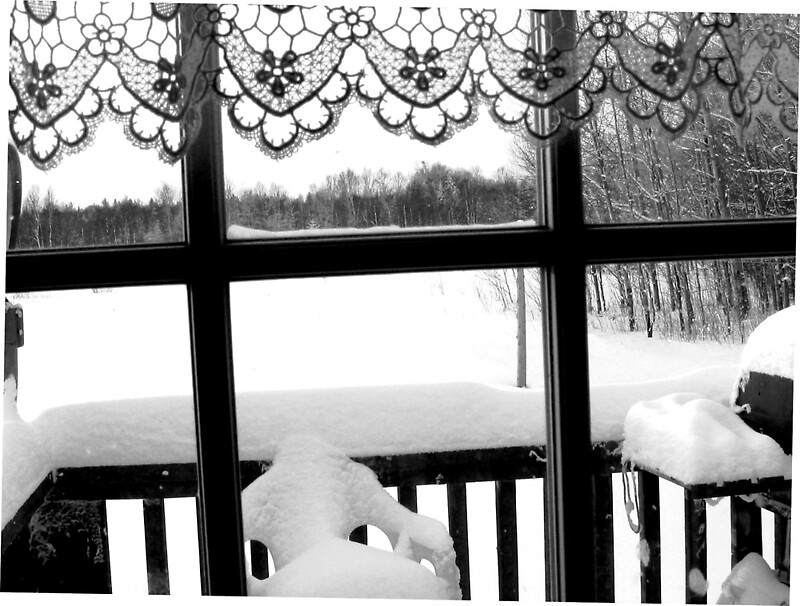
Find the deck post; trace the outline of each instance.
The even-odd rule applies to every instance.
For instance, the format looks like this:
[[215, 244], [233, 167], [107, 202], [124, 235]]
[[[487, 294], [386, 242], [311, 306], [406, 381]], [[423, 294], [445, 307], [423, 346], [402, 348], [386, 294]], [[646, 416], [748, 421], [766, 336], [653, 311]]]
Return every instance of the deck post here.
[[496, 511], [496, 520], [498, 567], [499, 597], [501, 601], [519, 601], [518, 550], [516, 499], [516, 482], [512, 481], [495, 481]]
[[166, 522], [164, 504], [164, 500], [159, 498], [148, 498], [142, 500], [143, 512], [148, 583], [148, 594], [153, 595], [169, 595], [170, 591], [167, 551]]
[[447, 490], [448, 516], [450, 534], [453, 539], [456, 558], [456, 564], [460, 572], [460, 584], [463, 600], [471, 599], [470, 578], [469, 549], [468, 537], [466, 483], [461, 482], [456, 483], [447, 483]]
[[701, 586], [707, 579], [707, 530], [705, 501], [701, 499], [694, 499], [689, 490], [684, 490], [685, 542], [686, 598], [686, 604], [707, 604], [707, 586]]
[[597, 474], [592, 477], [595, 507], [594, 514], [595, 540], [595, 565], [597, 570], [596, 589], [596, 596], [597, 602], [613, 603], [615, 599], [614, 554], [614, 532], [612, 476], [608, 474]]
[[641, 598], [643, 603], [661, 603], [661, 562], [660, 495], [659, 478], [653, 474], [643, 471], [638, 472], [639, 490], [640, 555], [641, 569]]

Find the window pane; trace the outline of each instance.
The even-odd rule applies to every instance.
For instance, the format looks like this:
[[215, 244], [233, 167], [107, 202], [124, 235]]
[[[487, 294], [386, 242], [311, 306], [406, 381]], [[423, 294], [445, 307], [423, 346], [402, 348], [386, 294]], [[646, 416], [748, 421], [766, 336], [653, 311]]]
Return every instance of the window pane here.
[[[157, 522], [165, 502], [192, 496], [190, 508], [182, 507], [182, 520], [194, 515], [196, 451], [186, 288], [169, 286], [10, 294], [6, 312], [24, 321], [24, 344], [19, 348], [17, 370], [6, 346], [7, 374], [5, 385], [2, 512], [5, 542], [10, 528], [18, 529], [13, 542], [3, 550], [3, 591], [148, 593], [148, 567], [143, 548], [148, 543], [148, 559], [162, 557], [166, 567], [159, 573], [151, 571], [150, 592], [168, 585], [166, 533], [170, 535], [170, 561], [185, 593], [186, 578], [195, 578], [198, 561], [196, 527]], [[182, 557], [171, 557], [177, 548]]]
[[69, 248], [150, 244], [184, 241], [184, 214], [180, 166], [162, 163], [154, 151], [138, 149], [123, 137], [120, 126], [109, 122], [99, 125], [97, 136], [90, 148], [75, 156], [66, 156], [57, 167], [46, 172], [39, 170], [25, 156], [21, 157], [22, 179], [22, 198], [17, 240], [10, 248], [25, 249]]
[[585, 219], [589, 223], [616, 223], [665, 222], [778, 217], [797, 214], [797, 137], [787, 139], [766, 119], [758, 118], [755, 137], [741, 146], [737, 141], [727, 102], [721, 94], [708, 91], [699, 116], [684, 135], [672, 141], [651, 129], [630, 121], [618, 101], [607, 101], [598, 112], [581, 131], [582, 173]]
[[100, 125], [98, 136], [92, 148], [75, 157], [68, 157], [56, 168], [44, 173], [22, 156], [22, 175], [23, 197], [16, 245], [11, 247], [19, 249], [64, 248], [145, 244], [182, 241], [184, 237], [184, 214], [181, 187], [180, 166], [167, 166], [151, 151], [139, 150], [123, 139], [112, 124]]
[[434, 147], [425, 146], [407, 137], [386, 133], [366, 108], [350, 105], [343, 114], [335, 132], [281, 160], [272, 160], [257, 149], [253, 142], [244, 140], [224, 121], [226, 192], [226, 211], [230, 238], [263, 238], [278, 235], [311, 235], [323, 233], [360, 233], [366, 230], [382, 233], [407, 229], [516, 224], [521, 221], [533, 225], [536, 220], [535, 196], [528, 176], [517, 167], [515, 138], [497, 128], [488, 115], [482, 115], [477, 123], [447, 142]]
[[[498, 580], [497, 557], [507, 558], [507, 571], [518, 565], [526, 596], [544, 587], [543, 528], [541, 479], [532, 486], [514, 480], [543, 476], [544, 402], [538, 270], [506, 270], [479, 272], [449, 272], [234, 283], [231, 289], [234, 360], [240, 457], [243, 462], [245, 539], [268, 546], [278, 572], [265, 580], [253, 554], [250, 593], [333, 596], [422, 597], [429, 594], [394, 585], [374, 593], [368, 581], [349, 592], [341, 577], [313, 588], [296, 585], [293, 573], [313, 567], [319, 557], [341, 574], [377, 575], [382, 564], [362, 570], [360, 547], [344, 545], [353, 525], [368, 524], [366, 543], [380, 546], [380, 530], [396, 540], [398, 531], [410, 532], [411, 545], [402, 541], [395, 548], [396, 556], [414, 548], [433, 564], [440, 579], [448, 579], [449, 537], [463, 537], [456, 547], [470, 556], [469, 580], [473, 599], [493, 599], [518, 589], [516, 583]], [[394, 559], [400, 580], [422, 574], [418, 588], [438, 592], [431, 576]], [[311, 538], [305, 534], [304, 517], [326, 521]], [[523, 331], [519, 332], [516, 303], [524, 292]], [[398, 486], [396, 495], [404, 510], [380, 488]], [[536, 501], [534, 508], [516, 508], [517, 498]], [[411, 517], [409, 509], [438, 520], [438, 524]], [[379, 474], [377, 480], [353, 461], [365, 463]], [[260, 517], [269, 501], [276, 518]], [[259, 461], [279, 461], [267, 473]], [[354, 550], [351, 563], [335, 555]], [[293, 499], [302, 499], [303, 507], [292, 505]], [[501, 530], [495, 526], [499, 507]], [[320, 535], [331, 540], [321, 545]]]
[[[793, 344], [797, 330], [794, 309], [795, 258], [698, 260], [591, 266], [587, 269], [587, 310], [593, 438], [612, 451], [621, 443], [622, 460], [631, 462], [634, 468], [658, 473], [658, 495], [642, 485], [651, 474], [613, 473], [615, 586], [618, 601], [640, 601], [640, 567], [655, 571], [650, 562], [660, 561], [661, 602], [686, 601], [689, 592], [696, 598], [704, 595], [710, 603], [721, 596], [720, 585], [730, 572], [731, 534], [736, 517], [715, 509], [750, 505], [736, 496], [718, 506], [692, 492], [693, 515], [685, 517], [685, 487], [704, 488], [706, 497], [764, 492], [752, 480], [779, 477], [790, 467]], [[688, 544], [684, 532], [691, 533], [707, 552], [707, 565], [693, 558], [697, 548]], [[654, 523], [660, 523], [660, 539], [653, 538], [650, 511], [656, 511]], [[740, 545], [754, 539], [739, 535]], [[641, 524], [638, 534], [630, 529], [628, 519], [634, 527]], [[773, 492], [774, 499], [782, 500], [781, 492]]]
[[[178, 116], [183, 76], [172, 69], [179, 45], [174, 6], [137, 3], [61, 3], [38, 7], [18, 3], [10, 12], [10, 55], [17, 70], [6, 93], [14, 140], [23, 148], [18, 239], [10, 248], [29, 249], [117, 246], [184, 241], [180, 165], [164, 163], [159, 157], [175, 160], [181, 147], [183, 126], [169, 120], [168, 116]], [[45, 172], [35, 167], [30, 158], [35, 158], [38, 166], [50, 167]]]

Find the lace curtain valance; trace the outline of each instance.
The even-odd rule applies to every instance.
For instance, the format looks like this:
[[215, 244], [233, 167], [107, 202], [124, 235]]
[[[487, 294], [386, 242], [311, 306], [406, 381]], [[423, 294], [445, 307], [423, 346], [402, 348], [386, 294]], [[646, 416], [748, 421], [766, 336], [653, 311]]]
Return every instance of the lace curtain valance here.
[[91, 142], [95, 126], [107, 116], [121, 122], [129, 139], [139, 146], [157, 149], [166, 162], [180, 160], [199, 129], [199, 104], [211, 100], [224, 102], [233, 127], [273, 158], [288, 155], [304, 142], [332, 132], [344, 108], [355, 100], [369, 107], [382, 127], [435, 145], [475, 121], [481, 101], [499, 126], [545, 141], [589, 118], [606, 97], [616, 97], [632, 118], [675, 137], [687, 129], [702, 109], [703, 94], [713, 87], [723, 92], [740, 132], [746, 136], [758, 113], [767, 113], [788, 136], [796, 137], [798, 90], [798, 15], [589, 11], [574, 12], [496, 9], [325, 7], [64, 2], [17, 1], [11, 13], [10, 82], [14, 101], [9, 116], [11, 133], [19, 149], [40, 167], [47, 168]]

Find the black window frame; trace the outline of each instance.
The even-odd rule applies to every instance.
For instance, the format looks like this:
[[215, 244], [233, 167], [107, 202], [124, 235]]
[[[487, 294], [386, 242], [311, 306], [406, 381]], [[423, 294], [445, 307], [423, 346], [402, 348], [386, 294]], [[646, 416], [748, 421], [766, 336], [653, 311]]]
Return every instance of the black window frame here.
[[588, 265], [697, 259], [796, 256], [796, 218], [620, 225], [586, 225], [581, 191], [579, 134], [573, 130], [539, 153], [538, 191], [543, 201], [540, 225], [529, 227], [488, 227], [479, 229], [247, 241], [226, 241], [221, 110], [215, 101], [202, 105], [202, 130], [183, 161], [186, 242], [117, 248], [7, 252], [6, 292], [178, 284], [187, 286], [197, 435], [198, 501], [202, 591], [205, 595], [246, 595], [231, 333], [230, 284], [234, 281], [429, 271], [466, 270], [533, 266], [541, 268], [547, 405], [546, 539], [546, 580], [548, 601], [596, 601], [597, 573], [594, 556], [588, 352], [585, 295], [585, 272]]

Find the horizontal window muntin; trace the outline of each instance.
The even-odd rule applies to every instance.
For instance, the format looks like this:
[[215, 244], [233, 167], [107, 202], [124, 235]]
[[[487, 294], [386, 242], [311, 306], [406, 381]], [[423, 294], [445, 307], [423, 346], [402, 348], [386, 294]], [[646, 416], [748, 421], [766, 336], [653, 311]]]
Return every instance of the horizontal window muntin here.
[[[593, 263], [724, 257], [783, 256], [795, 254], [796, 220], [789, 218], [759, 221], [740, 221], [694, 224], [625, 226], [588, 226], [567, 240], [555, 231], [543, 228], [463, 233], [333, 237], [310, 240], [230, 242], [219, 248], [215, 264], [231, 280], [449, 269], [470, 269], [508, 266], [551, 264], [566, 253], [588, 264]], [[202, 269], [193, 266], [192, 246], [180, 245], [137, 248], [63, 251], [10, 252], [7, 256], [7, 291], [43, 290], [57, 288], [170, 283], [187, 283]]]

